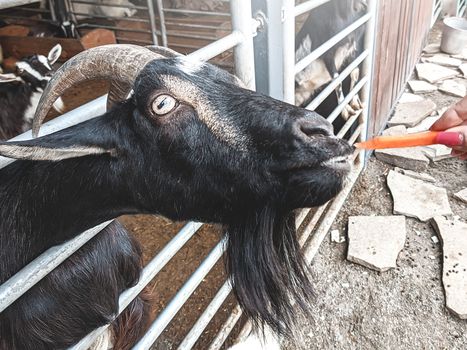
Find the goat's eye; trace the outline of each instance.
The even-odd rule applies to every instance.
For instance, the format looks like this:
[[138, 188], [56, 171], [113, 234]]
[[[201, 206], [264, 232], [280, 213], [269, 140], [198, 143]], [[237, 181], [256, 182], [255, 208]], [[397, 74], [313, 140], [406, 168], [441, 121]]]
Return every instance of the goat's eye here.
[[153, 113], [159, 115], [164, 115], [170, 112], [177, 106], [178, 102], [173, 97], [169, 95], [164, 94], [156, 97], [153, 101], [151, 107]]

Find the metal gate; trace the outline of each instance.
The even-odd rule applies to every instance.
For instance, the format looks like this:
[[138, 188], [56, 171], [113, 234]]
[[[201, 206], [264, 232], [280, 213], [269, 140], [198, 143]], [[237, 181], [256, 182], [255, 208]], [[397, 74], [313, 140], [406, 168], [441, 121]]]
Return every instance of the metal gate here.
[[[231, 29], [225, 36], [190, 54], [200, 60], [208, 60], [230, 49], [234, 48], [235, 73], [250, 89], [254, 89], [290, 103], [294, 103], [295, 76], [309, 64], [318, 58], [353, 31], [365, 25], [366, 30], [364, 51], [337, 76], [329, 84], [306, 108], [315, 109], [358, 65], [363, 67], [361, 78], [350, 92], [327, 119], [334, 120], [354, 96], [359, 93], [365, 106], [363, 110], [351, 117], [337, 133], [341, 137], [351, 129], [350, 142], [366, 139], [371, 102], [371, 93], [375, 34], [378, 0], [368, 0], [367, 12], [343, 30], [330, 38], [319, 47], [301, 60], [295, 62], [295, 37], [296, 19], [330, 0], [309, 0], [296, 4], [294, 0], [230, 0]], [[110, 223], [106, 222], [79, 235], [66, 243], [49, 249], [25, 267], [0, 287], [0, 312], [13, 302]], [[354, 156], [355, 164], [349, 183], [335, 199], [318, 208], [301, 210], [296, 216], [296, 225], [300, 232], [299, 241], [303, 247], [307, 261], [311, 261], [364, 166], [364, 152], [356, 152]], [[224, 242], [222, 239], [206, 257], [151, 325], [147, 332], [133, 349], [141, 350], [151, 347], [224, 252]], [[189, 222], [173, 238], [144, 268], [138, 284], [122, 293], [119, 299], [119, 314], [161, 270], [201, 227], [201, 223]], [[105, 95], [44, 124], [39, 134], [45, 135], [95, 117], [105, 112]], [[190, 350], [231, 291], [231, 285], [227, 279], [177, 348]], [[237, 304], [211, 343], [209, 350], [220, 349], [242, 315], [241, 310]], [[71, 349], [86, 349], [109, 325], [94, 330]], [[158, 0], [162, 43], [170, 42], [167, 38], [163, 14], [167, 11]], [[251, 328], [247, 322], [239, 336], [240, 340], [250, 333]], [[10, 159], [0, 158], [0, 168], [14, 162]], [[32, 133], [28, 132], [13, 139], [18, 140], [30, 138]]]

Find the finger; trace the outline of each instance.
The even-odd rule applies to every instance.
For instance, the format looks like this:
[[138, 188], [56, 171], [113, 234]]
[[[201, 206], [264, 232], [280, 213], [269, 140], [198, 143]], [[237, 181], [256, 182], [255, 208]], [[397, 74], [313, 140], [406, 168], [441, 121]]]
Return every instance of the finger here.
[[459, 133], [459, 143], [454, 147], [452, 148], [458, 147], [466, 149], [467, 147], [467, 123], [463, 124], [464, 125], [461, 125], [446, 129], [445, 131], [448, 132], [454, 132]]
[[453, 127], [460, 125], [464, 122], [463, 121], [460, 116], [454, 108], [450, 108], [444, 112], [442, 116], [430, 127], [430, 130], [437, 131], [442, 131], [447, 129]]

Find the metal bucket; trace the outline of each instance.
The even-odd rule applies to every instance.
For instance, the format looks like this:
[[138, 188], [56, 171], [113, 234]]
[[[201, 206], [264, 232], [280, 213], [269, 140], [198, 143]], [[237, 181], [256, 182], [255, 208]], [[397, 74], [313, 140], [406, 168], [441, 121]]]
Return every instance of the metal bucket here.
[[441, 44], [441, 51], [451, 54], [458, 54], [462, 52], [462, 50], [467, 48], [467, 19], [457, 17], [444, 18], [443, 23], [444, 23]]

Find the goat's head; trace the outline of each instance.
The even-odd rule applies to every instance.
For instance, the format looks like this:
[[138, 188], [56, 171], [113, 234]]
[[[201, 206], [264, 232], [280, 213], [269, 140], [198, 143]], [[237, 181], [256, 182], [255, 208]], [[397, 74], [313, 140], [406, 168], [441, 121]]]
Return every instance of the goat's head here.
[[[64, 159], [90, 155], [122, 164], [131, 162], [132, 177], [144, 179], [137, 190], [142, 212], [153, 211], [178, 220], [194, 219], [225, 224], [229, 235], [227, 263], [238, 299], [248, 315], [260, 323], [266, 322], [277, 331], [290, 331], [294, 316], [290, 300], [296, 300], [306, 310], [305, 297], [311, 290], [299, 250], [291, 215], [292, 209], [323, 204], [339, 192], [350, 169], [351, 146], [332, 135], [332, 126], [316, 113], [287, 104], [244, 88], [236, 77], [207, 63], [194, 63], [182, 56], [163, 57], [145, 48], [128, 45], [118, 45], [91, 49], [69, 60], [49, 82], [40, 103], [32, 129], [36, 135], [51, 105], [69, 86], [88, 79], [107, 78], [112, 80], [108, 112], [100, 118], [106, 119], [105, 130], [97, 130], [78, 126], [79, 137], [72, 136], [72, 131], [63, 131], [33, 140], [0, 145], [0, 154], [21, 159], [58, 161]], [[112, 122], [117, 119], [124, 120], [131, 131], [122, 133]], [[121, 139], [121, 135], [130, 135], [130, 139]]]
[[39, 55], [32, 55], [21, 60], [16, 63], [16, 74], [20, 77], [35, 90], [39, 89], [44, 89], [51, 77], [53, 64], [57, 61], [61, 54], [62, 49], [60, 44], [56, 44], [49, 52], [47, 56]]

